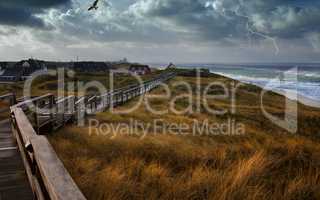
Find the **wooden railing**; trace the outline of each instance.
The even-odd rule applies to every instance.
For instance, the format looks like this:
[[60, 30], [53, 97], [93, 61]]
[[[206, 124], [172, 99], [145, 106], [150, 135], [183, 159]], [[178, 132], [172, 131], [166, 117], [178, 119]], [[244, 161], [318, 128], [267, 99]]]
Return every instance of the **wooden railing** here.
[[140, 85], [133, 85], [118, 89], [115, 91], [100, 95], [76, 98], [75, 96], [71, 96], [56, 100], [54, 95], [50, 94], [32, 99], [26, 100], [11, 107], [12, 129], [17, 141], [29, 182], [34, 193], [35, 199], [85, 199], [85, 198], [59, 159], [46, 137], [40, 134], [47, 134], [51, 131], [63, 126], [66, 123], [75, 119], [81, 118], [88, 114], [93, 114], [99, 111], [103, 111], [112, 106], [116, 106], [124, 103], [135, 97], [143, 94], [153, 89], [163, 82], [175, 76], [172, 72], [168, 74], [163, 74], [151, 81], [147, 81]]
[[38, 135], [34, 129], [28, 118], [24, 113], [23, 109], [18, 107], [12, 107], [12, 129], [17, 141], [18, 145], [32, 191], [34, 192], [35, 199], [51, 199], [55, 200], [62, 199], [85, 199], [85, 198], [59, 159], [57, 155], [46, 137]]
[[[155, 88], [160, 84], [174, 77], [176, 73], [165, 73], [167, 74], [163, 74], [156, 78], [152, 80], [146, 81], [142, 84], [130, 85], [102, 95], [97, 95], [89, 97], [84, 97], [82, 100], [82, 103], [85, 102], [86, 112], [85, 114], [93, 114], [96, 112], [102, 111], [107, 109], [111, 107], [114, 107], [122, 104], [125, 103], [133, 98], [141, 95]], [[78, 102], [74, 105], [76, 105], [76, 112], [78, 112], [77, 108], [78, 106], [81, 102]]]

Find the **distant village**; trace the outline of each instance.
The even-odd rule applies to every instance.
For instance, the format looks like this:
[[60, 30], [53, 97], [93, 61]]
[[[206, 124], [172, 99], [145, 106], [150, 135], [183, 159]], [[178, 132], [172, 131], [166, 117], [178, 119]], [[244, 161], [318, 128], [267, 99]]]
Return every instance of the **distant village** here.
[[19, 61], [20, 62], [0, 62], [0, 82], [14, 82], [23, 81], [29, 78], [34, 72], [43, 70], [44, 71], [48, 70], [53, 69], [63, 68], [73, 70], [77, 72], [84, 72], [90, 73], [95, 72], [107, 72], [111, 70], [115, 71], [117, 73], [131, 73], [139, 75], [142, 75], [151, 73], [151, 69], [148, 65], [144, 65], [136, 63], [130, 63], [125, 59], [115, 62], [95, 62], [91, 61], [81, 62], [52, 62], [34, 59], [31, 59]]

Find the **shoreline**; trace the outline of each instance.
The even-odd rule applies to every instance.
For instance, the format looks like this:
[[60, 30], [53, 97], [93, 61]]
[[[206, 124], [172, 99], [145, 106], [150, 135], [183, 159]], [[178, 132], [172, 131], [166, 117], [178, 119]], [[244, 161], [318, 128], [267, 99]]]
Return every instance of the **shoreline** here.
[[306, 106], [317, 108], [320, 108], [320, 102], [308, 97], [297, 93], [296, 95], [294, 92], [286, 91], [279, 89], [266, 89], [262, 86], [258, 84], [256, 84], [252, 82], [247, 81], [239, 80], [233, 77], [227, 75], [214, 72], [210, 72], [210, 73], [226, 77], [227, 78], [241, 82], [247, 84], [259, 87], [260, 88], [263, 90], [271, 91], [280, 95], [284, 96], [284, 97], [302, 104]]

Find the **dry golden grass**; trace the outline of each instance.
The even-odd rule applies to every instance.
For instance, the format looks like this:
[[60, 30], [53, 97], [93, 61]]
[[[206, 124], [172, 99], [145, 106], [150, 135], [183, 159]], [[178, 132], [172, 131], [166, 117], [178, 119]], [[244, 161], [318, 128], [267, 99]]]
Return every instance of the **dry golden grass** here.
[[[245, 124], [247, 134], [235, 136], [226, 135], [204, 136], [159, 134], [155, 135], [151, 132], [142, 139], [135, 135], [120, 135], [113, 137], [93, 134], [89, 136], [89, 127], [80, 128], [75, 126], [69, 126], [49, 137], [55, 149], [76, 182], [88, 199], [219, 199], [320, 199], [320, 145], [319, 140], [320, 120], [320, 110], [299, 105], [299, 130], [297, 135], [290, 134], [274, 125], [263, 116], [259, 108], [259, 89], [247, 85], [237, 92], [237, 114], [226, 114], [226, 116], [214, 116], [206, 112], [181, 115], [170, 113], [160, 116], [149, 113], [143, 105], [134, 112], [126, 115], [122, 114], [101, 113], [94, 117], [100, 121], [112, 124], [129, 123], [130, 118], [139, 120], [144, 123], [149, 123], [156, 119], [161, 118], [167, 123], [189, 123], [194, 119], [223, 123], [230, 116]], [[284, 100], [282, 96], [269, 93], [265, 99], [269, 112], [283, 114]], [[195, 84], [195, 78], [178, 77], [170, 83], [176, 94], [182, 93], [184, 88], [173, 88], [172, 84], [181, 79]], [[229, 78], [202, 78], [202, 87], [217, 79], [224, 82], [230, 82]], [[208, 102], [217, 108], [226, 107], [231, 104], [228, 100]], [[168, 106], [168, 100], [157, 99], [152, 103], [157, 108], [164, 108]], [[119, 110], [133, 106], [133, 101], [117, 109]], [[183, 110], [185, 102], [176, 102]], [[152, 93], [161, 93], [161, 89], [156, 89]]]
[[142, 140], [135, 137], [119, 136], [114, 139], [101, 136], [88, 136], [86, 129], [69, 127], [51, 138], [53, 145], [71, 174], [88, 199], [320, 199], [320, 178], [319, 168], [320, 144], [304, 138], [282, 136], [274, 136], [260, 135], [256, 137], [239, 136], [228, 138], [197, 138], [168, 135], [148, 136]]

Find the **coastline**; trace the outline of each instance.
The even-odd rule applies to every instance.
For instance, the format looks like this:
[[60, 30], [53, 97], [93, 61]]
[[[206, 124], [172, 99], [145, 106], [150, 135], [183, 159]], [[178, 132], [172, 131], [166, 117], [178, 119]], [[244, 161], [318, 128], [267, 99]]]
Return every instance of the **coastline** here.
[[223, 76], [227, 78], [241, 82], [247, 84], [256, 86], [262, 89], [263, 90], [271, 91], [278, 94], [283, 96], [288, 99], [296, 101], [306, 106], [308, 106], [316, 108], [320, 108], [320, 102], [306, 96], [292, 92], [288, 90], [285, 91], [280, 89], [273, 89], [263, 88], [263, 86], [249, 81], [239, 80], [226, 74], [222, 74], [214, 72], [209, 72], [216, 75], [218, 75]]

